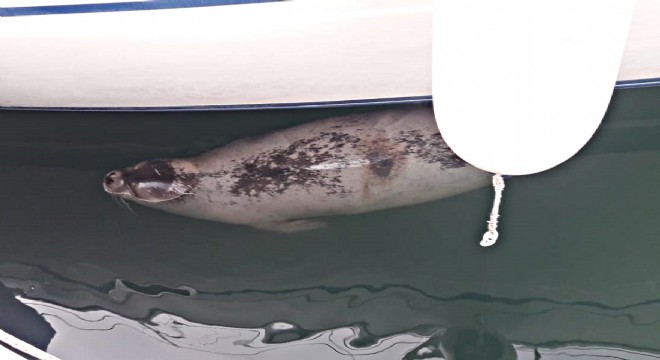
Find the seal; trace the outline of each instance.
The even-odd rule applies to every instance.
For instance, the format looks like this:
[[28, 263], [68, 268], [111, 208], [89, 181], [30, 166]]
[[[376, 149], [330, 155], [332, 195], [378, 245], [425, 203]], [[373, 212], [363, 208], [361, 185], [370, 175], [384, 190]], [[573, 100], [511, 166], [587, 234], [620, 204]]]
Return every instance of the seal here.
[[430, 108], [400, 109], [325, 119], [270, 133], [259, 137], [240, 140], [192, 158], [143, 161], [132, 167], [112, 171], [105, 176], [102, 186], [109, 194], [147, 206], [190, 217], [246, 225], [265, 230], [284, 232], [310, 230], [326, 225], [318, 216], [359, 213], [426, 202], [459, 194], [487, 185], [491, 179], [488, 174], [469, 165], [452, 152], [439, 133]]

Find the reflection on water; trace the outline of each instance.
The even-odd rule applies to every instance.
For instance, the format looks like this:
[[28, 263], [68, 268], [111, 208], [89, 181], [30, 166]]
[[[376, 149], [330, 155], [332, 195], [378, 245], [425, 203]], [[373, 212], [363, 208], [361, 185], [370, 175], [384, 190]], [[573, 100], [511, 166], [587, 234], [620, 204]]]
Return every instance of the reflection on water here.
[[[459, 360], [484, 360], [537, 359], [556, 360], [577, 357], [584, 359], [617, 358], [635, 360], [657, 359], [659, 355], [646, 352], [600, 345], [577, 344], [543, 347], [538, 347], [522, 344], [513, 344], [497, 332], [481, 327], [430, 328], [379, 337], [374, 337], [358, 325], [312, 332], [300, 329], [296, 324], [281, 322], [272, 323], [262, 328], [235, 328], [190, 322], [182, 317], [165, 313], [156, 313], [146, 321], [130, 320], [104, 310], [77, 311], [48, 303], [20, 298], [24, 303], [38, 310], [57, 330], [58, 335], [50, 350], [64, 358], [110, 359], [123, 358], [148, 359], [217, 359], [220, 354], [223, 359], [353, 359], [357, 357], [370, 360], [404, 359], [409, 360], [434, 359]], [[365, 344], [361, 339], [365, 337], [371, 340]]]
[[48, 349], [66, 359], [166, 358], [166, 353], [192, 359], [218, 358], [311, 359], [363, 357], [389, 359], [460, 358], [464, 353], [509, 356], [507, 341], [512, 344], [519, 359], [613, 358], [644, 359], [660, 357], [660, 311], [657, 222], [660, 205], [659, 105], [653, 99], [660, 95], [660, 88], [620, 92], [600, 132], [580, 155], [548, 173], [509, 180], [501, 224], [502, 242], [490, 250], [477, 247], [493, 197], [488, 187], [428, 204], [351, 216], [330, 216], [328, 228], [297, 234], [275, 234], [239, 226], [185, 218], [145, 208], [135, 208], [135, 215], [113, 203], [97, 184], [108, 170], [150, 158], [192, 155], [239, 138], [328, 116], [372, 109], [174, 114], [89, 114], [0, 112], [1, 217], [0, 281], [21, 296], [20, 300], [38, 310], [57, 332]]

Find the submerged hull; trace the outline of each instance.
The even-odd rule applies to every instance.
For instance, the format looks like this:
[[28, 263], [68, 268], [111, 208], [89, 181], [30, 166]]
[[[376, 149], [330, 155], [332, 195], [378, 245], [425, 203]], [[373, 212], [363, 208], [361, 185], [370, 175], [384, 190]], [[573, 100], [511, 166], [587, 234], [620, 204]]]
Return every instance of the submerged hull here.
[[[371, 103], [428, 101], [431, 94], [431, 0], [362, 0], [232, 1], [178, 2], [159, 0], [142, 2], [77, 6], [32, 6], [26, 1], [0, 0], [0, 108], [90, 109], [107, 110], [156, 110], [315, 106]], [[648, 86], [660, 83], [660, 24], [652, 20], [660, 17], [660, 4], [647, 0], [639, 0], [619, 78], [619, 87]]]

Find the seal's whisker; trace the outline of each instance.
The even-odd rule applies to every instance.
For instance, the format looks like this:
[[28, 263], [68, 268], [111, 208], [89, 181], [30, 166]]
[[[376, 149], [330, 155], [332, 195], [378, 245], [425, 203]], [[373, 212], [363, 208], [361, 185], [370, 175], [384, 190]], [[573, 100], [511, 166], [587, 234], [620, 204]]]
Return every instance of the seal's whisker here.
[[124, 199], [120, 197], [119, 200], [132, 214], [137, 215], [128, 202]]
[[124, 199], [119, 196], [111, 196], [111, 197], [116, 204], [123, 208], [125, 208], [135, 215], [137, 215], [128, 202]]
[[112, 199], [114, 203], [121, 207], [123, 207], [120, 201], [119, 202], [120, 197], [118, 196], [113, 196], [115, 195], [111, 196]]

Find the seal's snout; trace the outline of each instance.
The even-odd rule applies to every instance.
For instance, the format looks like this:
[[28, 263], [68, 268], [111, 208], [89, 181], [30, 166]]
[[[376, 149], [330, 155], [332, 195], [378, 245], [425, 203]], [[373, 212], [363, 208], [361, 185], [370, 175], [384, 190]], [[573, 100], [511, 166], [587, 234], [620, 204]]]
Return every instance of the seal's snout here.
[[122, 193], [123, 188], [125, 188], [123, 178], [121, 171], [115, 170], [108, 173], [105, 177], [103, 183], [104, 190], [109, 193], [114, 194], [118, 194]]

